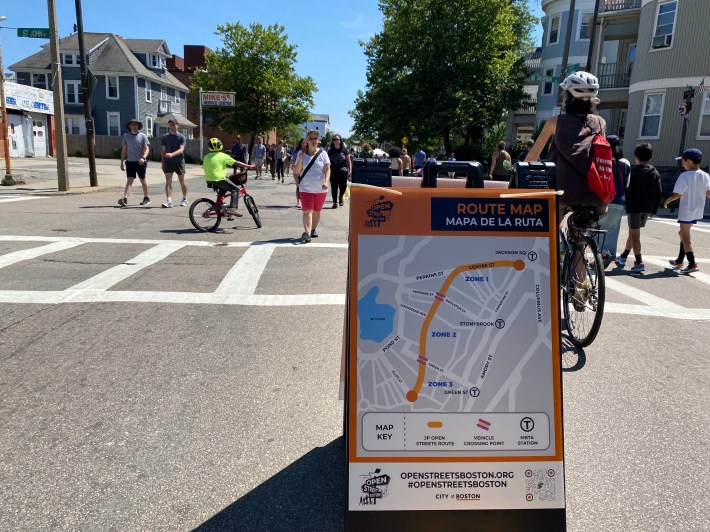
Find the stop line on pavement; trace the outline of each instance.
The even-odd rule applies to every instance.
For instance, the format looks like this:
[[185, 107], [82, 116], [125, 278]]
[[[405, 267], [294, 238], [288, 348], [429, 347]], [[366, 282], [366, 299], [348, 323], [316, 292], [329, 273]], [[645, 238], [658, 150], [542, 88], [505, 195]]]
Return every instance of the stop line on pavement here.
[[[295, 243], [225, 242], [91, 238], [28, 236], [0, 236], [0, 242], [36, 242], [38, 246], [0, 255], [0, 269], [57, 252], [89, 244], [113, 244], [150, 245], [149, 249], [124, 262], [110, 268], [63, 290], [0, 290], [0, 303], [45, 304], [115, 302], [239, 305], [256, 306], [342, 305], [346, 302], [344, 293], [319, 294], [256, 294], [257, 286], [276, 248], [287, 248], [297, 251], [318, 248], [330, 248], [347, 250], [347, 244], [329, 243], [311, 243], [306, 246]], [[236, 261], [213, 292], [150, 291], [110, 290], [114, 286], [144, 269], [165, 259], [177, 251], [186, 247], [211, 247], [215, 246], [238, 247], [247, 248], [243, 256]], [[617, 277], [607, 276], [607, 289], [620, 293], [638, 302], [638, 304], [606, 303], [605, 312], [613, 313], [652, 316], [686, 320], [710, 320], [710, 309], [690, 309], [624, 283]], [[646, 263], [662, 267], [667, 265], [666, 258], [645, 256]], [[710, 286], [710, 275], [697, 272], [692, 276], [705, 286]]]

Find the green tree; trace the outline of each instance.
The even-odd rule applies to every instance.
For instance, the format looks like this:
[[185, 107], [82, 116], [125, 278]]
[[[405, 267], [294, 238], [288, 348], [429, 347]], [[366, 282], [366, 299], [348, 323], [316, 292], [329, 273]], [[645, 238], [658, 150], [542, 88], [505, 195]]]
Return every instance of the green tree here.
[[403, 136], [418, 137], [421, 144], [429, 145], [442, 144], [447, 154], [452, 150], [452, 137], [463, 139], [464, 145], [480, 144], [485, 130], [500, 121], [505, 110], [517, 108], [526, 97], [523, 86], [527, 72], [520, 53], [529, 46], [531, 25], [535, 19], [530, 15], [526, 0], [380, 0], [383, 17], [383, 30], [363, 45], [368, 61], [366, 90], [358, 92], [352, 116], [355, 122], [354, 129], [358, 134], [396, 142]]
[[222, 46], [206, 56], [206, 66], [204, 70], [196, 71], [191, 84], [191, 91], [196, 94], [200, 87], [206, 91], [226, 91], [235, 92], [236, 105], [231, 108], [209, 108], [215, 124], [223, 130], [250, 133], [253, 137], [259, 133], [263, 134], [275, 128], [279, 130], [306, 121], [313, 106], [313, 96], [316, 86], [312, 78], [298, 76], [293, 66], [297, 59], [296, 46], [288, 43], [283, 26], [275, 24], [266, 27], [256, 22], [247, 28], [239, 23], [228, 23], [224, 25], [218, 25], [216, 34], [221, 37]]

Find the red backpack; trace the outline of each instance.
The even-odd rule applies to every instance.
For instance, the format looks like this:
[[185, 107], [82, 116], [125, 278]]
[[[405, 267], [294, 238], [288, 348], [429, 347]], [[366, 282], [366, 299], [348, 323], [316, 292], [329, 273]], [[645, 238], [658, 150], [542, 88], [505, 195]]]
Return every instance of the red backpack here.
[[612, 162], [613, 156], [611, 146], [601, 132], [596, 133], [592, 140], [591, 153], [591, 162], [587, 177], [587, 187], [604, 203], [610, 203], [614, 198], [616, 194], [614, 182]]

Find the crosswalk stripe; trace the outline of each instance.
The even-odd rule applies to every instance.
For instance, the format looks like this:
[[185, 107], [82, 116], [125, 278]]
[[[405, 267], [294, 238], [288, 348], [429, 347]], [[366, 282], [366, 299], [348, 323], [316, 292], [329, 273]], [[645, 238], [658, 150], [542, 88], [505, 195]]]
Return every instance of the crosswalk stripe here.
[[68, 249], [82, 245], [82, 242], [68, 241], [57, 241], [46, 245], [34, 248], [13, 252], [0, 256], [0, 268], [3, 268], [24, 261], [36, 258], [40, 256]]
[[71, 291], [90, 290], [106, 290], [125, 279], [133, 275], [146, 267], [156, 263], [178, 250], [184, 247], [183, 243], [175, 242], [161, 244], [153, 247], [138, 255], [134, 258], [124, 263], [118, 265], [92, 277], [69, 288], [67, 290]]
[[245, 253], [229, 271], [215, 291], [215, 294], [233, 293], [246, 294], [253, 294], [255, 291], [260, 278], [269, 260], [275, 249], [274, 245], [260, 245], [250, 247]]
[[23, 201], [38, 199], [43, 199], [48, 198], [44, 196], [26, 195], [10, 195], [6, 196], [4, 195], [0, 197], [0, 203], [5, 203]]

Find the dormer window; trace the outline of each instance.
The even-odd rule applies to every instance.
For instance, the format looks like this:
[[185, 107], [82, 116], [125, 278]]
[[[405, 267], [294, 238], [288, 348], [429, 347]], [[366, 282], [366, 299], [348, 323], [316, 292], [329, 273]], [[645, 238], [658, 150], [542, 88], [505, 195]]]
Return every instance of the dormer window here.
[[158, 69], [162, 68], [164, 69], [166, 65], [165, 58], [156, 54], [148, 54], [148, 65], [152, 68]]
[[64, 66], [79, 66], [80, 63], [79, 58], [79, 54], [69, 53], [61, 53], [61, 64]]

